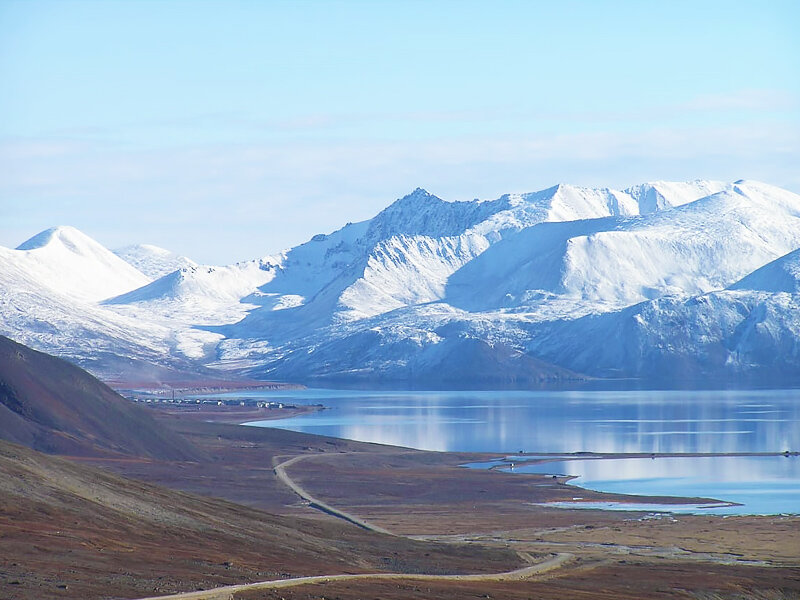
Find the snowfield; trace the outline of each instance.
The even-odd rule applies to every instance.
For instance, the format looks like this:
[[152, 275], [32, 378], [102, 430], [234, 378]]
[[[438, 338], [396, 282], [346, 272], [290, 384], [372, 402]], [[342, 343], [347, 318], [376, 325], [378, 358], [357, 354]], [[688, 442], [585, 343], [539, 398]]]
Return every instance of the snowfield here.
[[198, 266], [195, 262], [186, 257], [180, 256], [168, 250], [150, 244], [138, 244], [117, 249], [112, 252], [151, 279], [161, 277], [181, 268]]
[[687, 379], [734, 378], [793, 380], [800, 376], [800, 195], [760, 182], [645, 183], [621, 191], [560, 185], [530, 194], [509, 194], [490, 201], [447, 202], [419, 188], [367, 221], [351, 224], [276, 255], [227, 266], [204, 266], [155, 246], [133, 246], [112, 253], [72, 227], [48, 229], [15, 249], [0, 248], [0, 332], [31, 346], [68, 358], [104, 377], [123, 378], [145, 373], [234, 371], [252, 376], [301, 381], [316, 380], [413, 381], [443, 384], [524, 384], [589, 376]]

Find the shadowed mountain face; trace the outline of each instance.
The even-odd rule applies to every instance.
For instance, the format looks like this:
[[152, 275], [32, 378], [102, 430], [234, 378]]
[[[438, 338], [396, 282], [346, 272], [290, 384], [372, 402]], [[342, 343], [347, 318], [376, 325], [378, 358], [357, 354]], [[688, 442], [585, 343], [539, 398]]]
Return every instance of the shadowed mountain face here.
[[19, 443], [43, 452], [86, 456], [118, 454], [149, 457], [167, 460], [193, 460], [202, 454], [187, 441], [154, 421], [144, 408], [133, 405], [85, 371], [61, 359], [33, 350], [0, 335], [0, 438]]
[[[420, 348], [418, 344], [401, 337], [393, 337], [391, 332], [357, 331], [351, 336], [333, 339], [316, 347], [314, 353], [298, 352], [284, 358], [282, 376], [291, 379], [320, 382], [331, 381], [410, 381], [433, 387], [444, 386], [457, 389], [462, 385], [467, 372], [469, 385], [489, 387], [535, 386], [550, 383], [583, 380], [583, 376], [529, 356], [504, 343], [491, 344], [471, 335], [468, 327], [461, 327], [457, 324], [449, 324], [435, 331], [442, 336], [441, 342]], [[353, 369], [351, 365], [364, 365], [359, 369]]]

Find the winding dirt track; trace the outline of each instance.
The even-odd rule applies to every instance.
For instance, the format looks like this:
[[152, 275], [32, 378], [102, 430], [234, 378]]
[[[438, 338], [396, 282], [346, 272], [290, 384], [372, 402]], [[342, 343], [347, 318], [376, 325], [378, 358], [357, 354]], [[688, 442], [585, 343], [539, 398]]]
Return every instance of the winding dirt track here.
[[498, 573], [458, 575], [437, 575], [390, 573], [323, 575], [226, 586], [204, 591], [199, 591], [147, 598], [142, 600], [230, 600], [235, 593], [247, 590], [272, 589], [285, 588], [310, 584], [362, 580], [394, 580], [433, 581], [437, 582], [448, 581], [490, 581], [494, 582], [522, 580], [560, 568], [575, 556], [570, 553], [559, 553], [549, 559], [517, 570]]
[[313, 496], [298, 484], [291, 479], [286, 472], [285, 468], [303, 459], [308, 457], [308, 455], [299, 455], [275, 465], [274, 472], [278, 479], [293, 491], [299, 496], [308, 502], [311, 507], [336, 517], [340, 518], [366, 530], [387, 535], [396, 535], [389, 531], [341, 510], [335, 508]]

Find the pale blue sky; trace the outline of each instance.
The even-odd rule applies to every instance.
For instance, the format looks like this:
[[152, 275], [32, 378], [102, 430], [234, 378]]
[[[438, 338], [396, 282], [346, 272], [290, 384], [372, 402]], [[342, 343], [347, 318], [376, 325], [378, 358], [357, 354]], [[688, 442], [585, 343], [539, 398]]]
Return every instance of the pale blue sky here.
[[52, 224], [73, 224], [109, 247], [138, 242], [154, 243], [212, 264], [258, 257], [374, 214], [418, 185], [446, 199], [494, 198], [506, 192], [537, 190], [559, 182], [616, 187], [657, 179], [759, 179], [800, 192], [800, 2], [599, 2], [457, 2], [79, 1], [0, 0], [0, 245], [13, 246]]

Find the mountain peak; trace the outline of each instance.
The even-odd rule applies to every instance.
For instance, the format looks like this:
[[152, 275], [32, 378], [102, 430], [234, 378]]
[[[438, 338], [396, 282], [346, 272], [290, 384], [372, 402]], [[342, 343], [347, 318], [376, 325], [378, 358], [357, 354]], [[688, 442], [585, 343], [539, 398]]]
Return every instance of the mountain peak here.
[[384, 209], [378, 214], [387, 213], [393, 213], [399, 210], [404, 210], [409, 206], [416, 206], [418, 202], [426, 205], [430, 203], [444, 203], [445, 201], [432, 194], [423, 188], [418, 187], [411, 192], [397, 199]]
[[417, 188], [411, 193], [397, 200], [382, 211], [370, 222], [369, 235], [374, 239], [385, 239], [394, 235], [452, 236], [462, 234], [466, 230], [483, 220], [495, 209], [493, 203], [469, 202], [448, 202], [422, 188]]
[[413, 214], [416, 214], [418, 208], [424, 208], [435, 209], [438, 205], [449, 204], [426, 190], [418, 187], [410, 193], [396, 200], [384, 209], [377, 215], [376, 219], [380, 220], [389, 217], [394, 218], [409, 211]]
[[409, 203], [433, 200], [443, 201], [423, 188], [417, 187], [411, 192], [400, 198], [389, 206], [399, 205], [403, 206]]
[[429, 197], [433, 195], [425, 189], [421, 187], [416, 187], [409, 195], [408, 193], [406, 197], [413, 196], [418, 196]]
[[9, 260], [31, 280], [47, 289], [81, 300], [96, 301], [145, 285], [151, 279], [115, 255], [98, 242], [75, 228], [68, 226], [59, 226], [45, 230], [26, 241], [8, 256]]
[[50, 228], [39, 233], [30, 238], [18, 246], [16, 250], [33, 250], [47, 246], [53, 243], [60, 243], [70, 249], [77, 252], [79, 247], [87, 244], [98, 244], [93, 239], [74, 227], [62, 225]]

